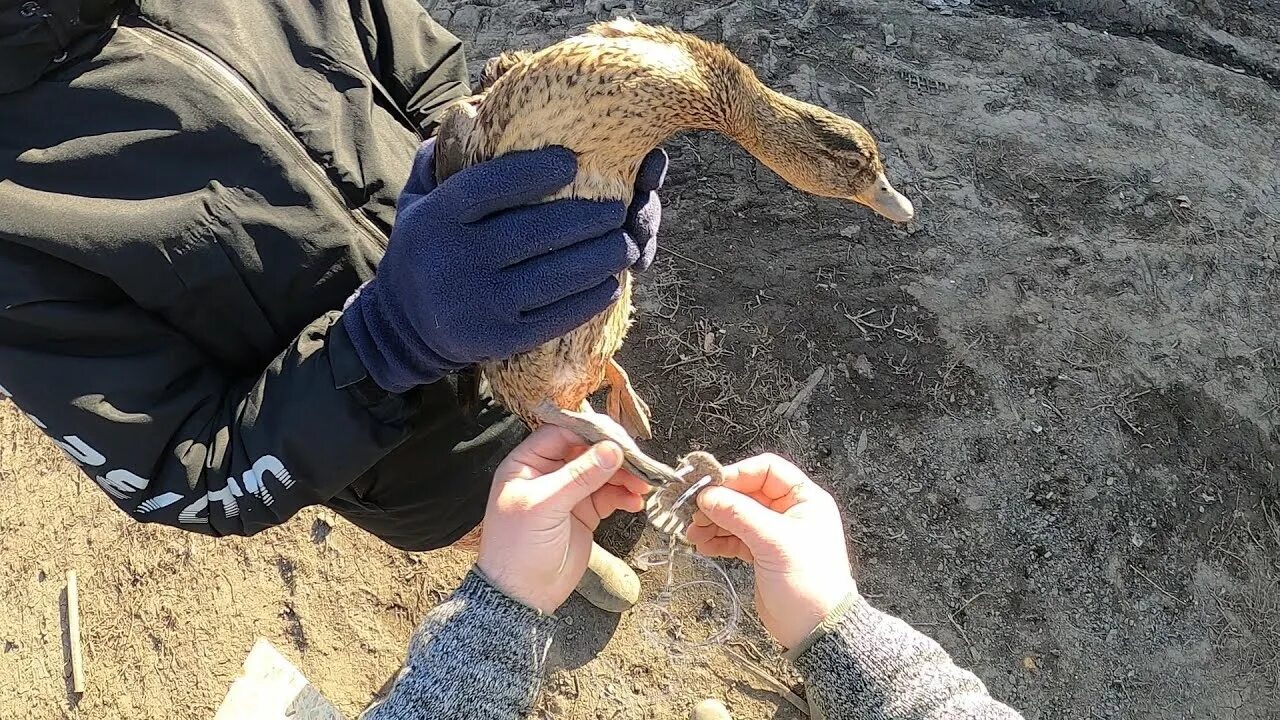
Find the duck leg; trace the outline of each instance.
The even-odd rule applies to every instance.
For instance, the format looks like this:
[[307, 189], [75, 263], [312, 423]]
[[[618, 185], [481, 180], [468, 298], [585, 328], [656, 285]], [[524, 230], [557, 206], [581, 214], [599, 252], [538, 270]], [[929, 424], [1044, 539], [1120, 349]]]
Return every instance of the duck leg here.
[[546, 399], [535, 408], [535, 414], [539, 422], [561, 427], [571, 431], [592, 445], [609, 439], [623, 450], [623, 469], [655, 488], [659, 488], [669, 484], [681, 482], [681, 477], [676, 470], [644, 453], [630, 436], [620, 432], [617, 426], [607, 422], [593, 411], [589, 403], [584, 400], [578, 412], [560, 409]]
[[606, 413], [617, 422], [634, 438], [645, 440], [651, 439], [650, 410], [647, 404], [639, 395], [632, 385], [628, 375], [615, 360], [610, 359], [605, 370], [605, 382], [610, 387], [606, 401]]
[[583, 402], [579, 412], [563, 410], [544, 400], [534, 411], [540, 422], [565, 428], [592, 444], [607, 440], [618, 444], [623, 452], [623, 469], [651, 486], [654, 490], [645, 499], [645, 512], [651, 524], [657, 529], [685, 541], [685, 533], [697, 508], [695, 498], [707, 486], [723, 483], [723, 468], [710, 453], [695, 451], [683, 457], [675, 469], [647, 455], [616, 424], [593, 412], [587, 402]]

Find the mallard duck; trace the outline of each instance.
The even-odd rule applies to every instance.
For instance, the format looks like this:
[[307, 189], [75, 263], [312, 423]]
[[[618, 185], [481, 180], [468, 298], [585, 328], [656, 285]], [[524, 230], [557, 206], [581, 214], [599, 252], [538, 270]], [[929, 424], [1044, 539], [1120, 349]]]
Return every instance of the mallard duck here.
[[[911, 220], [914, 207], [888, 181], [875, 139], [861, 124], [767, 88], [752, 70], [721, 46], [684, 33], [620, 18], [590, 27], [586, 33], [533, 53], [507, 53], [488, 62], [482, 74], [480, 93], [449, 106], [442, 119], [437, 142], [436, 173], [440, 181], [465, 167], [509, 152], [564, 146], [577, 153], [579, 166], [574, 183], [546, 201], [564, 197], [630, 202], [639, 165], [648, 152], [679, 131], [714, 130], [729, 136], [795, 187], [813, 194], [858, 202], [893, 221]], [[650, 438], [649, 410], [615, 359], [632, 319], [631, 278], [625, 271], [620, 278], [621, 296], [611, 307], [578, 329], [525, 353], [481, 366], [496, 399], [533, 428], [547, 421], [543, 401], [567, 410], [580, 410], [593, 393], [608, 385], [606, 411], [634, 437]]]

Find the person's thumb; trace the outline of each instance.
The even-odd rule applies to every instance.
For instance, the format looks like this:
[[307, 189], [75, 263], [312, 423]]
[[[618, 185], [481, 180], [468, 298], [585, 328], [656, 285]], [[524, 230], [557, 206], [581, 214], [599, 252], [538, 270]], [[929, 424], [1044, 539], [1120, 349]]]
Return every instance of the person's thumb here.
[[781, 541], [782, 519], [779, 514], [748, 496], [729, 488], [716, 486], [708, 488], [699, 495], [698, 502], [700, 509], [712, 522], [740, 539], [755, 553], [767, 546], [775, 546]]
[[540, 482], [545, 484], [549, 502], [558, 510], [569, 511], [580, 502], [605, 485], [618, 471], [623, 460], [621, 448], [613, 442], [605, 441], [597, 444], [558, 470], [543, 477]]

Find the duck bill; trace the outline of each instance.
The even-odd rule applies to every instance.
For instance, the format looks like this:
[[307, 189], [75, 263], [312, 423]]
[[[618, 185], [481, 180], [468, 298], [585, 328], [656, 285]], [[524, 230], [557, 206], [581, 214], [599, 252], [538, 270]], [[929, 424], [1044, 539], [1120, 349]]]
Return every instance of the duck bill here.
[[910, 200], [893, 188], [883, 173], [880, 173], [873, 184], [861, 193], [851, 198], [855, 201], [866, 206], [885, 218], [895, 222], [907, 222], [913, 219], [915, 213], [913, 205]]

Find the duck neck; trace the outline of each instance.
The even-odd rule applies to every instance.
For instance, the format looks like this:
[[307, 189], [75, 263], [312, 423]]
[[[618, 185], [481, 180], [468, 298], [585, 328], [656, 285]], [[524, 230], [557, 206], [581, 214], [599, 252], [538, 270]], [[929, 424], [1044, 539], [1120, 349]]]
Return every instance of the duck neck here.
[[703, 101], [707, 110], [706, 117], [710, 122], [692, 129], [717, 131], [745, 145], [746, 141], [757, 142], [761, 135], [756, 114], [761, 95], [771, 92], [758, 78], [753, 70], [722, 48], [708, 44], [714, 50], [693, 54], [698, 61], [700, 75], [706, 96]]
[[743, 95], [749, 99], [744, 103], [745, 108], [736, 131], [729, 135], [765, 165], [784, 178], [790, 180], [789, 168], [806, 153], [790, 140], [796, 135], [795, 128], [804, 125], [806, 120], [812, 113], [812, 106], [775, 91], [756, 80], [754, 90]]

